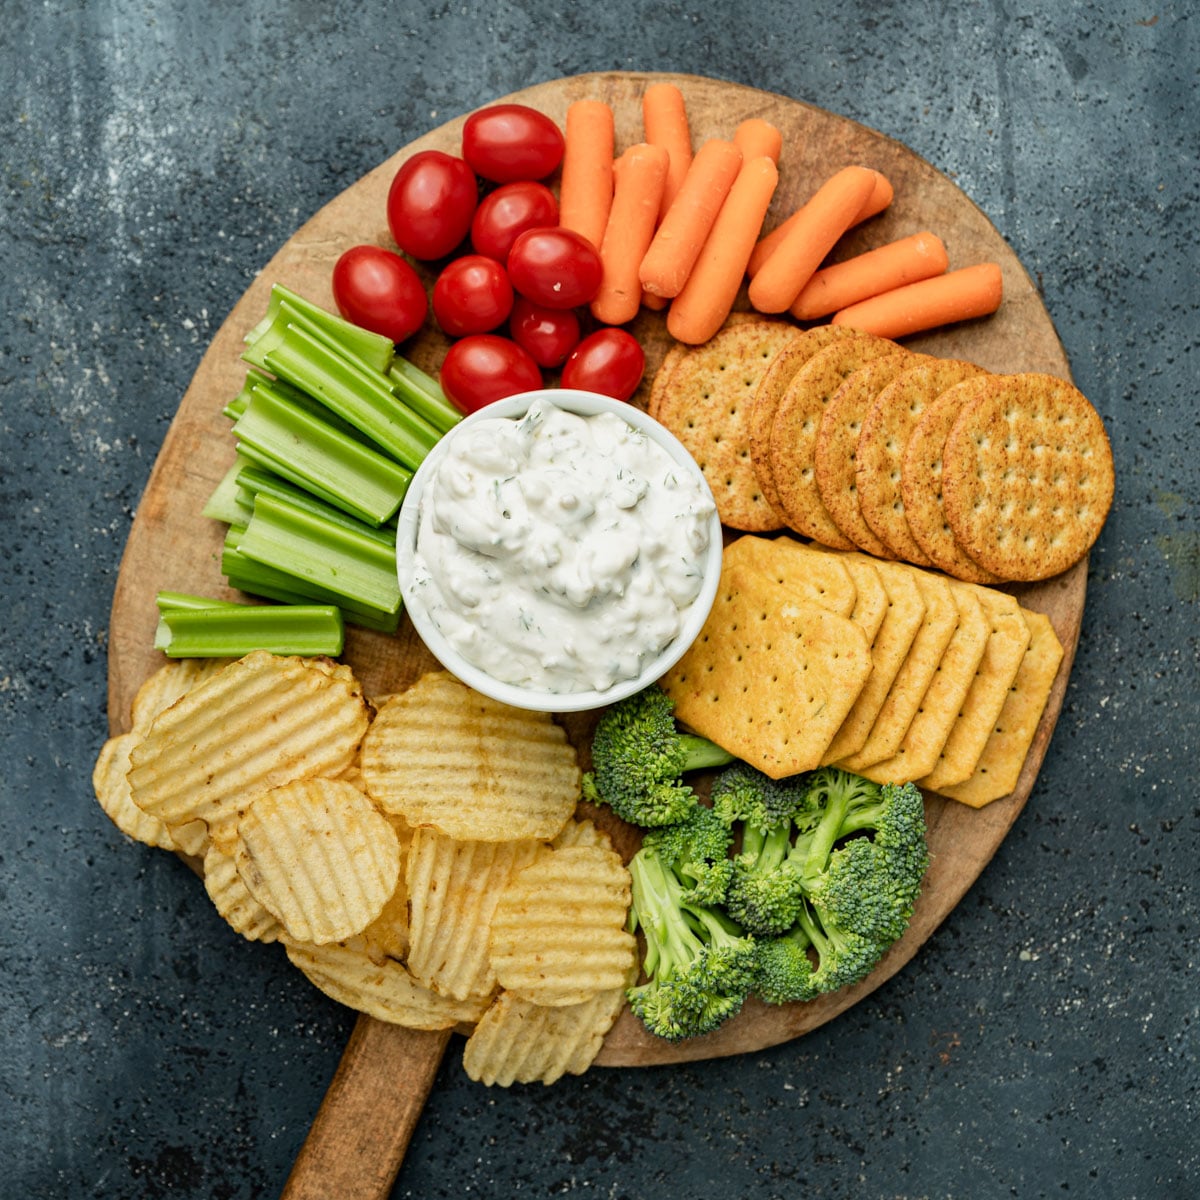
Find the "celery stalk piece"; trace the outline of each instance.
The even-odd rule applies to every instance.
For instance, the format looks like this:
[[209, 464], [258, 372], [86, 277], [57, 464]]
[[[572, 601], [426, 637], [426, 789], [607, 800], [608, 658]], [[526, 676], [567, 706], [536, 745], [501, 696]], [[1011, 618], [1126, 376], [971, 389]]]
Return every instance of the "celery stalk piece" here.
[[306, 489], [336, 498], [338, 507], [379, 525], [397, 512], [412, 477], [412, 472], [357, 441], [346, 436], [325, 421], [267, 387], [256, 387], [244, 412], [233, 425], [233, 432], [239, 443], [288, 463], [293, 481]]
[[223, 604], [214, 607], [199, 609], [170, 609], [161, 613], [154, 646], [173, 658], [207, 658], [240, 657], [255, 650], [266, 650], [276, 654], [317, 655], [339, 656], [344, 646], [344, 623], [340, 610], [332, 605], [305, 605], [263, 606]]
[[223, 600], [168, 590], [163, 590], [156, 593], [156, 605], [160, 613], [171, 611], [196, 611], [219, 607], [235, 608], [240, 606], [235, 601]]
[[230, 586], [246, 593], [290, 604], [333, 604], [340, 608], [347, 623], [387, 633], [395, 633], [399, 623], [399, 609], [393, 614], [339, 596], [289, 572], [265, 565], [242, 554], [237, 548], [245, 529], [231, 529], [226, 535], [221, 558], [221, 570]]
[[276, 320], [286, 306], [289, 319], [302, 321], [326, 343], [349, 351], [380, 372], [387, 373], [395, 353], [394, 344], [385, 336], [377, 334], [358, 326], [306, 299], [277, 282], [273, 285], [266, 315], [245, 337], [246, 344], [253, 345]]
[[[306, 490], [291, 483], [274, 473], [247, 462], [243, 466], [237, 478], [240, 503], [252, 508], [255, 496], [261, 492], [286, 500], [335, 524], [339, 524], [366, 537], [370, 537], [394, 549], [398, 530], [394, 522], [378, 526], [370, 524], [320, 500]], [[250, 515], [247, 511], [245, 518], [237, 523], [245, 527]]]
[[242, 355], [254, 365], [260, 366], [313, 396], [370, 437], [384, 451], [414, 471], [441, 436], [438, 430], [406, 407], [395, 396], [388, 377], [356, 366], [352, 360], [334, 351], [300, 327], [291, 324], [283, 329], [272, 327]]
[[442, 433], [447, 432], [463, 419], [464, 414], [454, 407], [445, 394], [438, 381], [405, 358], [397, 355], [388, 374], [397, 395], [415, 412]]
[[[286, 460], [277, 457], [245, 443], [238, 443], [238, 453], [254, 466], [288, 480], [301, 490], [308, 491], [311, 495], [331, 508], [341, 509], [337, 498], [313, 483], [306, 483], [292, 469]], [[348, 514], [365, 523], [368, 519], [366, 513]]]
[[354, 602], [390, 613], [398, 611], [401, 602], [393, 549], [325, 520], [286, 501], [262, 494], [256, 497], [254, 513], [237, 547], [248, 558], [291, 574]]
[[237, 524], [245, 525], [251, 515], [252, 503], [245, 503], [240, 496], [241, 486], [238, 479], [239, 473], [248, 466], [247, 461], [239, 456], [214, 489], [202, 510], [202, 516], [229, 525]]

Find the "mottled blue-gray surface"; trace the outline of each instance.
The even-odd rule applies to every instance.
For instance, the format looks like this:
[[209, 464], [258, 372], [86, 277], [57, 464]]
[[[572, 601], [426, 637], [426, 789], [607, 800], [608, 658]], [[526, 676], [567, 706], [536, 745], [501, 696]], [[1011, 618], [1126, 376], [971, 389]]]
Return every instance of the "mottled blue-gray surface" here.
[[456, 1045], [445, 1061], [395, 1190], [396, 1197], [578, 1193], [609, 1197], [1089, 1197], [1181, 1200], [1198, 1194], [1197, 1111], [1198, 617], [1200, 538], [1197, 407], [1200, 239], [1200, 22], [1183, 0], [939, 3], [708, 3], [274, 4], [3, 0], [0, 6], [2, 213], [0, 224], [0, 512], [4, 532], [0, 666], [0, 1195], [18, 1197], [268, 1197], [277, 1195], [339, 1057], [353, 1018], [298, 981], [279, 954], [231, 935], [178, 859], [124, 841], [92, 801], [89, 770], [105, 732], [105, 626], [123, 543], [160, 442], [208, 340], [255, 273], [306, 217], [409, 139], [499, 94], [555, 76], [613, 68], [710, 74], [816, 103], [897, 137], [955, 179], [992, 219], [1039, 283], [1081, 386], [1106, 418], [1117, 460], [1117, 504], [1093, 554], [1082, 645], [1051, 752], [1026, 812], [966, 899], [905, 971], [843, 1017], [800, 1041], [743, 1058], [644, 1071], [596, 1071], [550, 1088], [481, 1089], [464, 1078]]

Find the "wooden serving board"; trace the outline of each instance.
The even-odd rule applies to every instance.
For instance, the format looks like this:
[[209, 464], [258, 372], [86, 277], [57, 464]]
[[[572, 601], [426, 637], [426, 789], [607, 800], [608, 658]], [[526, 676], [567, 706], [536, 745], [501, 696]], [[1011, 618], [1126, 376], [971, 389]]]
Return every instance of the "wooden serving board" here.
[[[836, 169], [854, 162], [880, 169], [895, 185], [892, 207], [845, 238], [838, 255], [854, 253], [927, 228], [946, 243], [952, 268], [991, 259], [1002, 266], [1006, 298], [995, 316], [908, 340], [911, 349], [972, 361], [998, 372], [1037, 370], [1070, 378], [1065, 354], [1033, 283], [999, 233], [952, 181], [896, 141], [840, 116], [777, 95], [701, 77], [612, 72], [550, 81], [503, 98], [537, 107], [562, 124], [570, 101], [597, 97], [613, 105], [619, 149], [642, 138], [640, 96], [649, 81], [673, 80], [685, 94], [695, 147], [713, 136], [729, 137], [740, 120], [759, 115], [781, 128], [784, 138], [780, 185], [766, 224], [770, 228], [800, 204]], [[264, 314], [271, 285], [277, 281], [332, 309], [330, 274], [339, 253], [358, 242], [392, 245], [385, 218], [386, 191], [399, 164], [418, 149], [459, 150], [463, 116], [407, 145], [316, 214], [276, 253], [222, 324], [184, 396], [153, 469], [125, 550], [113, 602], [109, 639], [109, 721], [113, 733], [126, 730], [135, 690], [164, 660], [153, 648], [156, 590], [171, 589], [227, 597], [219, 567], [223, 527], [200, 516], [200, 509], [233, 460], [234, 447], [222, 406], [240, 390], [246, 369], [240, 358], [243, 336]], [[628, 1068], [749, 1052], [798, 1037], [848, 1008], [902, 967], [951, 911], [990, 859], [1028, 799], [1061, 706], [1080, 628], [1086, 586], [1086, 562], [1051, 581], [1014, 590], [1025, 606], [1047, 612], [1067, 653], [1016, 792], [978, 811], [930, 795], [927, 807], [932, 866], [909, 930], [861, 985], [805, 1004], [773, 1007], [750, 1000], [739, 1017], [707, 1037], [674, 1046], [650, 1036], [627, 1010], [609, 1034], [597, 1063]], [[415, 1034], [362, 1016], [285, 1194], [386, 1196], [447, 1041], [447, 1034]], [[370, 696], [401, 688], [434, 663], [405, 620], [396, 638], [349, 630], [346, 653]], [[644, 312], [631, 327], [647, 350], [647, 382], [669, 344], [661, 315]], [[402, 351], [435, 374], [447, 342], [430, 324]], [[576, 744], [585, 744], [589, 717], [563, 719]], [[618, 845], [632, 849], [631, 830], [615, 829]]]

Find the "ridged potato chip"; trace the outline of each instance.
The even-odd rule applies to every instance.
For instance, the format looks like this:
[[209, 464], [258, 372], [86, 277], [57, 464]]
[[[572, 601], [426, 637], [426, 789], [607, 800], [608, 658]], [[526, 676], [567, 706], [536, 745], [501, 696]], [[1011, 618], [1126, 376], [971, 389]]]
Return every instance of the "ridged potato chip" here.
[[585, 846], [596, 847], [607, 850], [613, 850], [612, 840], [608, 833], [594, 824], [590, 819], [575, 817], [567, 823], [550, 844], [555, 850], [575, 846]]
[[204, 857], [204, 883], [206, 891], [218, 912], [235, 931], [247, 939], [267, 943], [274, 942], [286, 935], [278, 919], [263, 906], [249, 891], [238, 873], [234, 858], [214, 845], [210, 845]]
[[299, 941], [323, 944], [340, 941], [360, 932], [375, 920], [395, 891], [401, 863], [399, 841], [390, 822], [357, 787], [329, 778], [292, 782], [264, 793], [255, 799], [237, 825], [236, 868], [252, 896], [279, 920], [289, 936]]
[[572, 814], [580, 795], [581, 773], [575, 752], [561, 727], [546, 714], [509, 707], [473, 691], [446, 672], [431, 672], [381, 706], [362, 743], [361, 769], [370, 794], [384, 811], [400, 814], [413, 826], [428, 826], [461, 840], [498, 841], [554, 838]]
[[442, 995], [461, 1000], [473, 995], [489, 995], [495, 990], [496, 978], [487, 955], [488, 931], [501, 892], [516, 871], [532, 863], [542, 843], [530, 839], [498, 843], [451, 839], [428, 828], [415, 830], [406, 865], [406, 885], [410, 900], [410, 943], [406, 965], [417, 981]]
[[348, 668], [322, 660], [282, 657], [259, 651], [239, 659], [192, 689], [152, 720], [142, 741], [131, 750], [130, 797], [138, 807], [163, 821], [171, 831], [194, 820], [206, 822], [210, 838], [229, 851], [238, 818], [257, 794], [293, 780], [341, 773], [352, 764], [368, 723], [368, 711], [359, 685]]
[[508, 993], [502, 993], [479, 1021], [464, 1047], [463, 1064], [468, 1077], [489, 1086], [539, 1082], [549, 1085], [568, 1073], [580, 1075], [590, 1066], [621, 1009], [625, 996], [624, 987], [605, 990], [577, 1004], [554, 1007], [533, 1004]]
[[164, 822], [145, 812], [132, 802], [128, 777], [131, 751], [142, 739], [135, 731], [110, 738], [103, 744], [93, 769], [92, 780], [95, 796], [102, 809], [123, 834], [139, 842], [166, 850], [177, 850], [177, 844]]
[[534, 1003], [554, 1006], [580, 1003], [596, 992], [622, 986], [634, 960], [637, 942], [625, 928], [631, 892], [629, 874], [617, 854], [595, 847], [569, 847], [557, 851], [546, 846], [531, 865], [518, 872], [503, 890], [492, 919], [489, 952], [498, 982], [504, 990]]
[[153, 719], [194, 688], [215, 675], [234, 660], [223, 658], [219, 659], [172, 659], [165, 663], [141, 685], [131, 704], [131, 717], [133, 730], [143, 731], [148, 728]]
[[474, 997], [460, 1002], [441, 996], [417, 983], [402, 962], [389, 958], [379, 963], [372, 959], [361, 936], [346, 941], [322, 946], [309, 944], [290, 945], [286, 947], [289, 960], [317, 987], [335, 1001], [383, 1021], [421, 1030], [449, 1029], [461, 1023], [475, 1023], [490, 1005], [491, 997]]

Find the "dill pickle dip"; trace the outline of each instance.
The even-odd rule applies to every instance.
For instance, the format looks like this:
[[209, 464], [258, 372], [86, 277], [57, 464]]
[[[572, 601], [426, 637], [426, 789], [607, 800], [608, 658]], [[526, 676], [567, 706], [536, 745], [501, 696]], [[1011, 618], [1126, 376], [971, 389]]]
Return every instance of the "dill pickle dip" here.
[[522, 418], [483, 420], [453, 439], [425, 487], [419, 513], [412, 587], [438, 630], [467, 661], [501, 682], [557, 693], [604, 690], [635, 676], [679, 634], [686, 609], [699, 596], [714, 507], [710, 493], [647, 435], [613, 413], [579, 416], [539, 398]]

